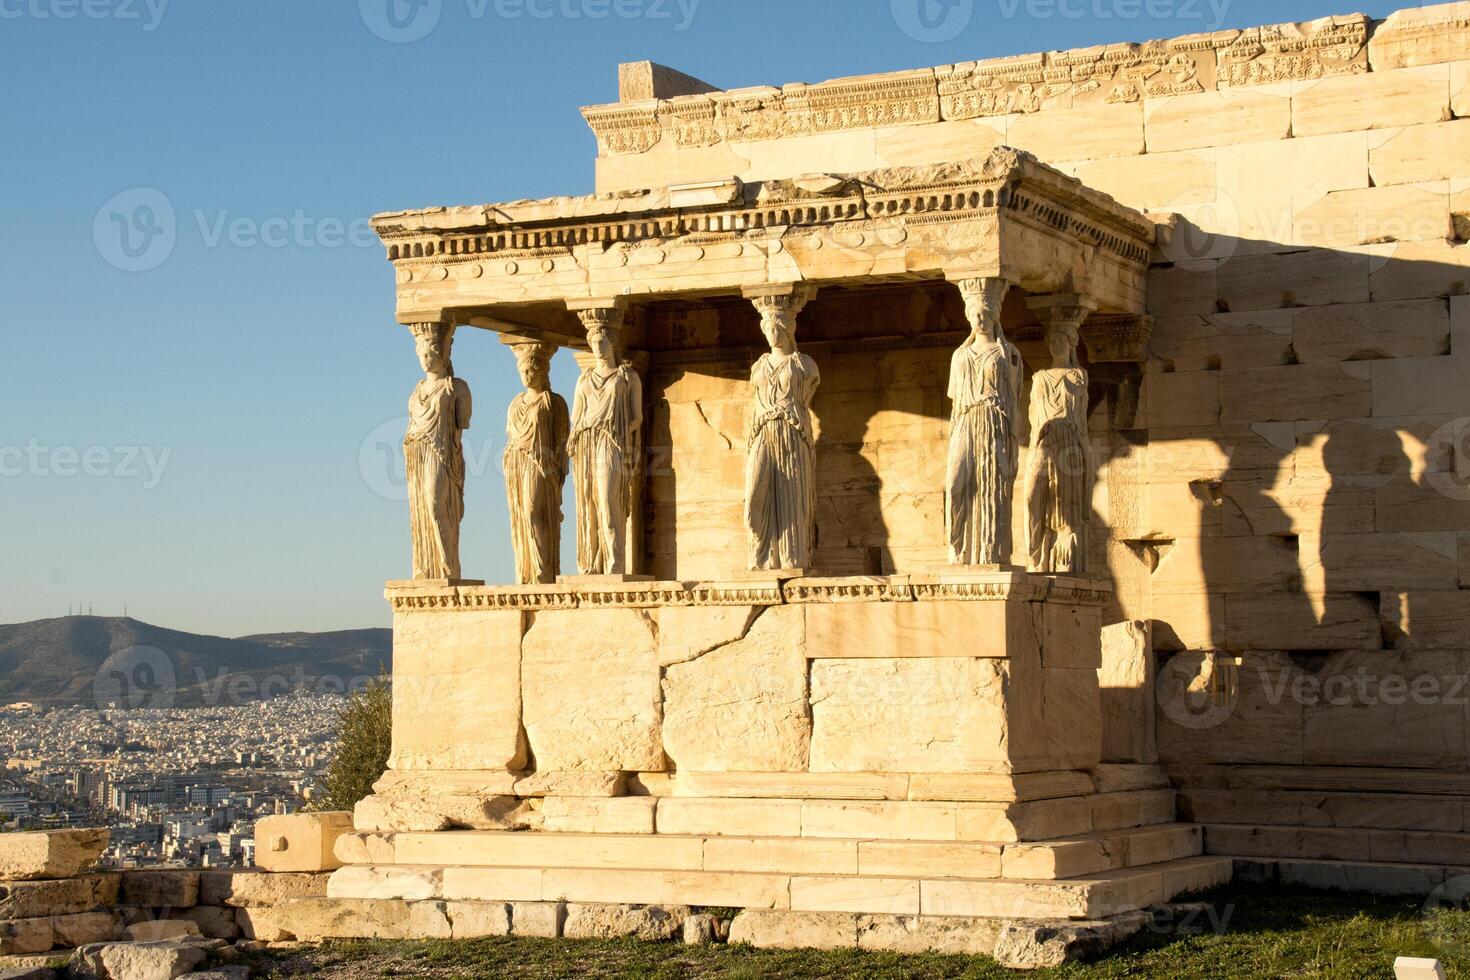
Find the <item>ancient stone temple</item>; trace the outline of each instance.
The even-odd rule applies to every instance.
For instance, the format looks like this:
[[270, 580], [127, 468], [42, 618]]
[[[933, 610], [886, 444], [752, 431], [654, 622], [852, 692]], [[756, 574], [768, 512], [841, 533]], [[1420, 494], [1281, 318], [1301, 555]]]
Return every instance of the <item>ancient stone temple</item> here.
[[[388, 585], [395, 625], [394, 747], [389, 772], [357, 812], [351, 863], [332, 877], [333, 897], [444, 902], [444, 915], [578, 916], [591, 906], [739, 907], [734, 936], [757, 942], [993, 951], [1013, 920], [1127, 921], [1138, 909], [1229, 879], [1235, 859], [1297, 881], [1435, 886], [1470, 857], [1465, 618], [1470, 519], [1454, 420], [1467, 414], [1464, 183], [1470, 172], [1470, 4], [1360, 16], [826, 82], [724, 92], [650, 64], [622, 66], [622, 101], [582, 110], [599, 141], [595, 195], [380, 214], [374, 222], [397, 276], [397, 319], [416, 335], [425, 370], [407, 443], [416, 578]], [[474, 487], [470, 505], [509, 507], [518, 584], [483, 584], [450, 553], [466, 498], [459, 440], [471, 403], [447, 348], [458, 337], [457, 361], [515, 353], [527, 391], [478, 409], [480, 420], [509, 411], [506, 479]], [[1304, 698], [1296, 691], [1365, 672], [1437, 694], [1430, 700]], [[575, 391], [550, 392], [545, 360], [566, 347], [582, 367]], [[559, 568], [561, 538], [576, 540], [577, 568]], [[509, 348], [465, 341], [489, 330]]]

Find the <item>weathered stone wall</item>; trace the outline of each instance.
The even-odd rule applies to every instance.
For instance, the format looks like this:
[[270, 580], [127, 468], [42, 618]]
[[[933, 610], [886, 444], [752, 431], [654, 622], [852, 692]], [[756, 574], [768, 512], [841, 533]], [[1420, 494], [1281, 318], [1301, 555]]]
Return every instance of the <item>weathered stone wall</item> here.
[[[1470, 618], [1470, 501], [1465, 438], [1470, 414], [1470, 3], [1407, 10], [1379, 23], [1349, 18], [1171, 43], [1193, 61], [1174, 94], [1122, 91], [1118, 77], [1021, 98], [1013, 78], [991, 93], [965, 80], [1002, 67], [998, 62], [891, 75], [892, 113], [861, 83], [765, 90], [749, 99], [713, 96], [706, 121], [693, 101], [658, 108], [656, 142], [639, 153], [642, 130], [600, 131], [599, 190], [739, 176], [748, 180], [972, 158], [999, 144], [1018, 146], [1137, 209], [1181, 216], [1159, 250], [1149, 281], [1149, 310], [1157, 320], [1136, 417], [1095, 402], [1093, 428], [1102, 478], [1094, 504], [1119, 600], [1109, 619], [1151, 621], [1153, 644], [1173, 671], [1226, 710], [1161, 710], [1159, 746], [1178, 775], [1223, 786], [1209, 766], [1252, 764], [1355, 768], [1300, 776], [1315, 787], [1350, 793], [1368, 787], [1364, 766], [1444, 773], [1434, 792], [1470, 795]], [[850, 571], [876, 571], [870, 527], [882, 520], [893, 569], [931, 556], [938, 522], [937, 469], [944, 425], [940, 356], [846, 357], [836, 348], [819, 359], [827, 379], [817, 407], [870, 385], [861, 417], [877, 420], [876, 429], [825, 435], [828, 445], [856, 444], [858, 452], [823, 454], [823, 548], [850, 543]], [[709, 474], [730, 492], [718, 502], [655, 495], [656, 506], [676, 507], [692, 543], [674, 559], [665, 540], [654, 540], [655, 564], [680, 571], [740, 547], [722, 528], [736, 527], [743, 400], [738, 372], [686, 373], [657, 380], [673, 430], [721, 462]], [[877, 513], [841, 507], [841, 494], [863, 461], [885, 477]], [[1013, 66], [1088, 64], [1101, 50], [1012, 59]], [[881, 125], [862, 128], [860, 113], [818, 112], [818, 107], [867, 99]], [[1331, 29], [1339, 42], [1319, 48], [1296, 43]], [[1294, 822], [1288, 805], [1269, 812], [1274, 822]], [[1359, 816], [1357, 826], [1385, 827], [1382, 818]], [[1470, 832], [1463, 816], [1445, 831]], [[1132, 49], [1144, 61], [1163, 48]]]

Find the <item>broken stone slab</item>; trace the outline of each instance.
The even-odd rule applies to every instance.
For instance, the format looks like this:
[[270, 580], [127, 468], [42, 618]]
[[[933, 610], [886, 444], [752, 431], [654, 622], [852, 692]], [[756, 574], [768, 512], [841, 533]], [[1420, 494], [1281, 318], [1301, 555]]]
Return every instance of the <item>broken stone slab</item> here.
[[200, 878], [199, 905], [241, 908], [276, 906], [295, 899], [325, 896], [330, 875], [326, 873], [276, 873], [239, 871], [203, 872]]
[[0, 919], [15, 919], [74, 914], [116, 905], [118, 901], [121, 876], [116, 873], [59, 880], [41, 880], [0, 882]]
[[159, 942], [184, 940], [190, 937], [199, 937], [203, 935], [201, 928], [196, 922], [180, 919], [159, 919], [135, 923], [126, 927], [125, 932], [130, 940], [144, 942]]
[[353, 814], [348, 812], [320, 812], [291, 814], [264, 818], [257, 823], [255, 831], [257, 843], [256, 864], [269, 872], [310, 872], [333, 871], [342, 866], [342, 862], [335, 857], [334, 848], [337, 838], [353, 829]]
[[1141, 930], [1151, 919], [1147, 912], [1133, 912], [1108, 920], [1092, 922], [1053, 922], [1022, 920], [1008, 921], [1001, 926], [992, 955], [1002, 966], [1012, 969], [1035, 969], [1060, 966], [1065, 963], [1099, 955]]
[[234, 908], [210, 906], [200, 906], [178, 913], [178, 918], [196, 923], [201, 933], [205, 937], [232, 940], [239, 938], [241, 933], [236, 917]]
[[68, 879], [81, 874], [93, 866], [107, 846], [111, 835], [104, 828], [44, 832], [0, 834], [0, 880]]
[[353, 832], [339, 836], [334, 845], [334, 857], [343, 865], [366, 864], [392, 864], [395, 860], [393, 847], [394, 833]]
[[200, 885], [200, 873], [193, 871], [151, 871], [128, 872], [123, 875], [121, 894], [124, 904], [146, 908], [189, 908], [198, 904]]
[[667, 941], [681, 934], [690, 910], [682, 906], [643, 906], [608, 904], [584, 904], [570, 903], [567, 907], [563, 936], [567, 938], [603, 939], [631, 937], [647, 941]]
[[85, 945], [76, 949], [69, 966], [70, 977], [88, 980], [174, 980], [192, 971], [207, 959], [206, 950], [195, 944], [172, 942], [150, 942], [146, 943], [105, 943]]

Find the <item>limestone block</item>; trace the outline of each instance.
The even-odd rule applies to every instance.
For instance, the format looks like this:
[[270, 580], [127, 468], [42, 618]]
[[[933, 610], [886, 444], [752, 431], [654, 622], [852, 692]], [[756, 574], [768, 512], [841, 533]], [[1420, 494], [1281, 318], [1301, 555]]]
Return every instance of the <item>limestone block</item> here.
[[1118, 104], [1110, 106], [1093, 105], [1072, 109], [1057, 109], [1016, 117], [1009, 126], [1006, 141], [1009, 145], [1031, 152], [1045, 162], [1092, 159], [1138, 155], [1145, 152], [1143, 105], [1139, 104]]
[[515, 611], [449, 612], [416, 611], [396, 614], [394, 628], [393, 770], [453, 769], [471, 770], [520, 769], [526, 764], [520, 731], [521, 701], [520, 648], [523, 614]]
[[668, 941], [681, 934], [689, 909], [679, 906], [588, 905], [569, 903], [566, 908], [566, 915], [562, 935], [567, 938], [598, 939], [634, 938], [646, 941]]
[[811, 770], [819, 772], [934, 772], [995, 771], [1009, 759], [1006, 737], [1013, 670], [1009, 661], [952, 657], [940, 659], [836, 659], [811, 662], [812, 717]]
[[1149, 269], [1147, 282], [1148, 312], [1154, 316], [1188, 315], [1205, 316], [1217, 310], [1217, 261], [1209, 260], [1169, 265], [1155, 265]]
[[[272, 911], [280, 915], [280, 923], [285, 926], [289, 936], [308, 942], [329, 939], [377, 939], [398, 940], [410, 938], [410, 903], [398, 900], [310, 898], [298, 900]], [[261, 910], [247, 910], [253, 914]]]
[[905, 774], [760, 773], [716, 773], [682, 772], [677, 774], [641, 774], [635, 781], [642, 791], [655, 796], [787, 799], [810, 798], [814, 799], [873, 800], [915, 798], [910, 795], [910, 778]]
[[317, 812], [267, 817], [257, 822], [255, 833], [257, 843], [256, 860], [260, 867], [269, 872], [310, 872], [331, 871], [343, 865], [334, 855], [335, 842], [339, 836], [352, 830], [353, 815], [349, 812]]
[[1096, 666], [1086, 669], [1058, 668], [1043, 668], [1043, 707], [1049, 757], [1058, 760], [1067, 768], [1089, 769], [1101, 760], [1101, 697]]
[[1379, 131], [1369, 136], [1369, 166], [1373, 181], [1376, 187], [1447, 180], [1470, 175], [1465, 161], [1470, 154], [1470, 121], [1457, 120], [1447, 122], [1431, 123]]
[[685, 945], [709, 945], [721, 940], [728, 932], [726, 923], [711, 913], [690, 914], [684, 921], [681, 938]]
[[195, 921], [184, 919], [160, 919], [144, 921], [127, 926], [125, 930], [127, 939], [136, 942], [164, 942], [179, 941], [192, 937], [202, 936], [202, 930]]
[[329, 874], [280, 874], [249, 872], [207, 871], [200, 874], [199, 904], [206, 906], [251, 907], [267, 907], [281, 905], [299, 898], [325, 897]]
[[1458, 541], [1454, 532], [1406, 532], [1367, 534], [1333, 534], [1322, 541], [1320, 561], [1328, 582], [1334, 590], [1369, 592], [1387, 588], [1437, 590], [1458, 588]]
[[1013, 115], [1004, 115], [969, 120], [954, 120], [918, 125], [905, 125], [879, 129], [876, 134], [876, 148], [881, 167], [917, 166], [967, 158], [984, 154], [1006, 142], [1006, 133]]
[[1198, 823], [1231, 823], [1350, 827], [1457, 832], [1466, 830], [1463, 804], [1456, 798], [1398, 794], [1326, 793], [1233, 789], [1186, 789], [1181, 791], [1180, 803], [1181, 817]]
[[73, 975], [106, 977], [110, 980], [172, 980], [189, 972], [204, 962], [207, 956], [205, 949], [193, 944], [174, 942], [146, 942], [142, 943], [97, 943], [77, 948], [71, 960], [70, 970]]
[[1448, 531], [1470, 526], [1470, 501], [1460, 488], [1458, 477], [1444, 474], [1444, 479], [1431, 479], [1423, 485], [1404, 478], [1395, 479], [1375, 491], [1376, 528], [1381, 531]]
[[1461, 650], [1466, 648], [1465, 624], [1470, 621], [1470, 591], [1456, 589], [1437, 591], [1385, 592], [1381, 598], [1382, 620], [1386, 639], [1393, 648], [1401, 650], [1426, 649]]
[[956, 837], [962, 841], [1007, 842], [1048, 840], [1089, 833], [1093, 830], [1092, 810], [1087, 798], [1066, 798], [1004, 805], [982, 804], [959, 804], [956, 817]]
[[729, 942], [733, 944], [747, 944], [758, 948], [781, 949], [845, 949], [856, 947], [859, 915], [851, 913], [796, 911], [767, 911], [746, 909], [739, 912], [731, 923]]
[[773, 140], [762, 140], [749, 143], [743, 150], [749, 155], [750, 165], [737, 176], [747, 181], [795, 177], [810, 171], [810, 161], [815, 158], [832, 161], [832, 170], [837, 173], [858, 172], [877, 168], [876, 133], [872, 130], [852, 130]]
[[361, 830], [379, 832], [428, 832], [458, 828], [487, 830], [524, 829], [530, 826], [532, 803], [512, 796], [450, 793], [425, 795], [372, 795], [359, 802], [354, 810], [354, 826]]
[[1352, 829], [1272, 827], [1255, 827], [1243, 825], [1210, 825], [1205, 828], [1206, 851], [1210, 854], [1236, 856], [1275, 856], [1295, 858], [1326, 858], [1348, 860], [1369, 860], [1369, 831]]
[[860, 949], [915, 955], [932, 952], [943, 955], [987, 956], [992, 953], [1001, 925], [1000, 921], [971, 918], [945, 918], [864, 914], [858, 916], [858, 945]]
[[1290, 307], [1364, 302], [1379, 297], [1370, 293], [1373, 264], [1370, 255], [1318, 249], [1309, 249], [1284, 253], [1242, 254], [1220, 262], [1218, 271], [1219, 299], [1232, 312]]
[[806, 619], [806, 655], [813, 659], [976, 657], [1002, 657], [1016, 655], [1018, 651], [1035, 649], [1036, 639], [1029, 611], [1020, 603], [1001, 601], [928, 601], [912, 602], [811, 603], [803, 607]]
[[1454, 242], [1393, 242], [1375, 246], [1365, 246], [1358, 250], [1367, 256], [1371, 273], [1369, 281], [1372, 298], [1377, 301], [1452, 296], [1462, 294], [1470, 281], [1470, 247]]
[[1393, 830], [1369, 830], [1369, 847], [1371, 858], [1376, 861], [1392, 863], [1419, 864], [1451, 864], [1464, 861], [1470, 845], [1470, 834], [1428, 833]]
[[[1211, 202], [1215, 201], [1216, 163], [1214, 150], [1191, 150], [1180, 152], [1157, 152], [1152, 149], [1144, 156], [1091, 160], [1078, 163], [1074, 175], [1087, 186], [1110, 195], [1122, 203], [1140, 210], [1173, 210], [1178, 202]], [[1146, 131], [1152, 123], [1150, 119], [1145, 122]]]
[[1451, 63], [1451, 106], [1453, 114], [1457, 117], [1463, 117], [1470, 116], [1470, 61], [1456, 61]]
[[1292, 139], [1220, 147], [1218, 154], [1218, 199], [1213, 215], [1224, 238], [1222, 258], [1282, 251], [1290, 235], [1294, 198], [1309, 200], [1332, 191], [1370, 187], [1367, 132], [1350, 132], [1316, 136], [1298, 135]]
[[685, 607], [669, 606], [659, 610], [658, 648], [660, 665], [666, 667], [687, 662], [744, 638], [758, 614], [763, 611], [765, 607], [745, 606], [711, 606]]
[[14, 919], [0, 922], [0, 955], [14, 955], [46, 952], [55, 946], [55, 927], [52, 917], [25, 919]]
[[1287, 139], [1291, 134], [1291, 104], [1289, 86], [1267, 85], [1148, 99], [1144, 103], [1144, 131], [1148, 153], [1212, 147], [1236, 143], [1252, 143]]
[[1225, 597], [1225, 647], [1232, 650], [1286, 649], [1305, 650], [1381, 649], [1383, 637], [1376, 606], [1359, 594], [1333, 594], [1309, 598], [1303, 595], [1231, 595]]
[[1341, 417], [1358, 417], [1371, 414], [1375, 392], [1372, 365], [1365, 363], [1332, 363], [1328, 364], [1305, 364], [1220, 372], [1222, 419], [1227, 422], [1248, 421], [1281, 421]]
[[108, 844], [110, 833], [105, 828], [40, 832], [0, 834], [0, 880], [64, 879], [74, 877], [91, 868]]
[[1470, 4], [1459, 2], [1405, 8], [1393, 12], [1384, 20], [1375, 24], [1369, 42], [1369, 58], [1373, 72], [1385, 72], [1392, 69], [1449, 62], [1463, 55], [1470, 40]]
[[757, 908], [785, 908], [789, 901], [789, 880], [786, 876], [712, 872], [698, 872], [579, 869], [546, 869], [543, 878], [543, 891], [546, 896], [586, 903], [611, 904], [633, 904], [640, 903]]
[[1152, 826], [1171, 822], [1175, 819], [1176, 807], [1176, 792], [1171, 787], [1127, 792], [1099, 794], [1088, 799], [1092, 812], [1092, 825], [1094, 830], [1100, 832]]
[[1447, 304], [1442, 299], [1327, 306], [1296, 310], [1292, 320], [1292, 347], [1301, 362], [1427, 357], [1449, 352], [1450, 328]]
[[476, 834], [425, 834], [403, 835], [399, 842], [399, 859], [402, 864], [423, 866], [558, 867], [595, 867], [662, 868], [672, 870], [700, 870], [702, 863], [703, 841], [695, 838], [643, 835], [548, 833], [480, 833]]
[[447, 903], [439, 901], [417, 901], [409, 903], [408, 935], [415, 939], [431, 939], [446, 940], [453, 938], [453, 928], [448, 916]]
[[451, 925], [451, 938], [461, 940], [508, 936], [511, 930], [509, 904], [501, 902], [445, 902], [445, 913]]
[[703, 842], [702, 866], [704, 870], [823, 875], [859, 874], [859, 842], [851, 840], [837, 840], [802, 838], [783, 839], [773, 838], [727, 838], [713, 837]]
[[1139, 620], [1105, 626], [1101, 632], [1101, 666], [1098, 673], [1101, 719], [1101, 753], [1103, 759], [1116, 762], [1151, 763], [1157, 761], [1154, 698], [1155, 669], [1149, 625]]
[[537, 902], [510, 902], [511, 935], [545, 938], [557, 938], [561, 933], [561, 929], [565, 914], [565, 905], [559, 903]]
[[447, 867], [443, 873], [443, 896], [449, 900], [489, 902], [539, 902], [542, 896], [542, 870], [538, 868], [481, 868]]
[[342, 864], [394, 864], [393, 847], [393, 835], [368, 832], [345, 833], [338, 837], [334, 845], [334, 857]]
[[659, 800], [656, 813], [657, 833], [664, 834], [711, 835], [767, 837], [796, 837], [802, 835], [802, 803], [797, 800], [756, 800], [667, 798]]
[[127, 905], [149, 908], [188, 908], [198, 904], [200, 888], [200, 873], [191, 871], [129, 871], [122, 875], [121, 900]]
[[[1198, 384], [1205, 381], [1197, 371], [1277, 366], [1288, 363], [1293, 341], [1293, 310], [1260, 310], [1236, 314], [1222, 313], [1210, 315], [1176, 315], [1157, 318], [1149, 344], [1152, 355], [1172, 364], [1174, 371]], [[1188, 392], [1171, 391], [1162, 405], [1152, 406], [1159, 420], [1150, 424], [1177, 426], [1211, 424], [1218, 420], [1218, 389], [1216, 385], [1215, 414], [1187, 408], [1183, 417], [1175, 417], [1173, 406], [1175, 396], [1189, 397]], [[1176, 374], [1146, 375], [1145, 384], [1155, 378], [1172, 379]], [[1182, 420], [1202, 412], [1205, 418], [1200, 422]]]
[[1381, 652], [1349, 651], [1329, 656], [1313, 676], [1313, 682], [1290, 693], [1304, 704], [1304, 762], [1310, 765], [1390, 766], [1436, 769], [1464, 769], [1470, 762], [1467, 734], [1465, 664], [1457, 652], [1424, 650], [1387, 655]]
[[856, 843], [857, 872], [863, 875], [907, 877], [938, 877], [951, 876], [984, 878], [1001, 876], [1001, 847], [996, 844], [972, 842], [864, 840]]
[[1220, 372], [1202, 371], [1152, 372], [1143, 377], [1142, 416], [1144, 426], [1150, 428], [1167, 425], [1210, 426], [1217, 424], [1220, 418]]
[[802, 836], [807, 837], [861, 838], [939, 841], [955, 839], [958, 807], [954, 804], [919, 802], [864, 802], [808, 801], [802, 805]]
[[1373, 415], [1377, 417], [1424, 415], [1461, 415], [1470, 413], [1470, 387], [1464, 383], [1464, 365], [1459, 359], [1451, 357], [1434, 357], [1412, 358], [1406, 357], [1372, 363]]
[[1296, 88], [1292, 100], [1292, 132], [1299, 136], [1400, 127], [1413, 124], [1438, 122], [1449, 118], [1448, 65], [1396, 69], [1353, 76], [1343, 76], [1302, 83]]
[[1388, 242], [1440, 241], [1453, 236], [1453, 227], [1450, 216], [1450, 190], [1448, 180], [1335, 191], [1320, 197], [1298, 195], [1293, 203], [1292, 242], [1319, 248], [1342, 249], [1360, 245]]
[[912, 878], [834, 877], [808, 877], [798, 876], [791, 879], [791, 906], [794, 910], [811, 911], [845, 911], [887, 914], [918, 914], [920, 902], [920, 881]]
[[768, 608], [756, 618], [743, 639], [712, 650], [687, 663], [666, 667], [663, 681], [664, 749], [677, 768], [703, 771], [772, 772], [805, 771], [812, 729], [808, 714], [804, 629], [805, 611], [798, 606]]
[[1394, 895], [1407, 894], [1422, 896], [1430, 893], [1442, 882], [1443, 868], [1375, 864], [1366, 862], [1282, 860], [1273, 863], [1282, 884], [1321, 889]]
[[540, 803], [540, 808], [530, 822], [543, 831], [567, 833], [644, 834], [654, 832], [656, 799], [640, 797], [597, 798], [549, 797]]
[[1129, 867], [1137, 867], [1173, 861], [1201, 855], [1203, 851], [1203, 828], [1188, 826], [1171, 826], [1166, 828], [1136, 833], [1114, 840], [1123, 842]]
[[115, 873], [55, 880], [0, 882], [0, 919], [33, 918], [81, 913], [101, 907], [109, 907], [117, 904], [121, 877]]
[[1093, 791], [1092, 781], [1088, 774], [1080, 772], [1037, 772], [1012, 774], [914, 774], [909, 777], [908, 799], [919, 801], [985, 802], [1022, 802], [1088, 794]]
[[331, 899], [353, 899], [421, 901], [443, 897], [443, 871], [437, 868], [349, 866], [332, 873], [328, 883], [327, 897]]
[[1161, 759], [1167, 764], [1188, 764], [1205, 758], [1215, 763], [1256, 763], [1276, 765], [1301, 765], [1304, 757], [1303, 732], [1303, 705], [1289, 694], [1302, 673], [1285, 654], [1252, 652], [1240, 660], [1197, 651], [1177, 654], [1160, 664], [1157, 725]]
[[[1162, 556], [1152, 578], [1155, 597], [1180, 595], [1201, 598], [1205, 592], [1217, 593], [1286, 590], [1300, 587], [1300, 570], [1297, 552], [1287, 540], [1265, 537], [1189, 538], [1180, 537]], [[1156, 606], [1157, 620], [1173, 627], [1174, 621], [1164, 616]], [[1209, 615], [1222, 614], [1219, 625], [1223, 625], [1223, 604], [1208, 610]]]
[[650, 623], [634, 609], [579, 609], [537, 612], [523, 642], [524, 725], [539, 767], [550, 770], [657, 771], [665, 767], [660, 735], [660, 674], [656, 644]]
[[178, 918], [193, 922], [199, 927], [201, 934], [207, 937], [234, 940], [240, 938], [241, 934], [235, 908], [207, 906], [199, 906], [177, 913]]

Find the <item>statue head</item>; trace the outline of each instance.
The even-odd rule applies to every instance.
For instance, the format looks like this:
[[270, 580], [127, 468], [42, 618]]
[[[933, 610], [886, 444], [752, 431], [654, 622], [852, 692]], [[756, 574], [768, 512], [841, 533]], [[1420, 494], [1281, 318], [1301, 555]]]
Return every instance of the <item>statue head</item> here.
[[1053, 367], [1075, 367], [1077, 363], [1076, 358], [1076, 351], [1079, 339], [1079, 328], [1077, 324], [1063, 323], [1048, 326], [1045, 333], [1045, 340], [1053, 362]]
[[760, 315], [761, 330], [768, 344], [773, 351], [789, 354], [796, 350], [795, 333], [795, 314], [792, 304], [783, 297], [763, 297], [754, 301]]
[[1001, 312], [1009, 284], [1006, 280], [996, 277], [987, 277], [961, 281], [959, 285], [963, 296], [967, 321], [970, 325], [972, 338], [980, 335], [996, 341], [1000, 336]]
[[613, 334], [607, 327], [596, 326], [587, 329], [587, 337], [590, 349], [599, 364], [608, 367], [616, 367], [618, 363], [617, 346]]
[[411, 329], [415, 338], [415, 347], [421, 366], [428, 376], [453, 376], [454, 372], [451, 357], [452, 342], [454, 329], [453, 325], [441, 322], [413, 323]]
[[513, 350], [516, 357], [519, 374], [526, 389], [535, 392], [546, 391], [550, 386], [549, 377], [550, 361], [555, 349], [552, 345], [535, 342], [515, 344]]

